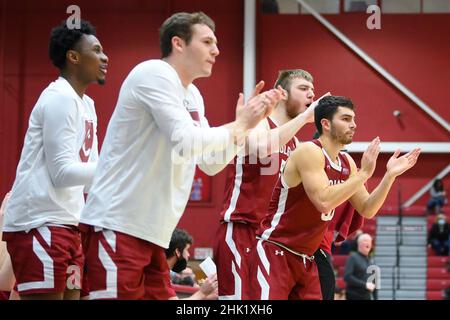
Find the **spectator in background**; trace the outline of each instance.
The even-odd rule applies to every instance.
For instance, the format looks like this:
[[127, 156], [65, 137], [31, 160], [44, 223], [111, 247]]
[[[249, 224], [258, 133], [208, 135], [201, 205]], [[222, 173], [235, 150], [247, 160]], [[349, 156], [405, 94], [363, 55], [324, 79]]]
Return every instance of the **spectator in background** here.
[[438, 256], [445, 256], [449, 254], [450, 240], [450, 227], [447, 221], [447, 217], [443, 214], [438, 214], [435, 221], [432, 226], [429, 232], [428, 239], [428, 245], [432, 247], [435, 252]]
[[427, 204], [427, 213], [437, 213], [441, 212], [441, 208], [447, 203], [446, 193], [444, 189], [443, 181], [440, 179], [436, 179], [433, 184], [432, 188], [430, 190], [430, 195], [431, 197]]
[[[189, 235], [185, 230], [175, 229], [172, 235], [169, 248], [165, 250], [168, 265], [170, 270], [174, 272], [179, 276], [175, 279], [180, 279], [181, 282], [175, 281], [176, 284], [186, 284], [192, 286], [196, 285], [195, 276], [192, 271], [183, 276], [183, 271], [187, 270], [187, 263], [190, 256], [189, 249], [193, 242], [192, 236]], [[215, 275], [210, 278], [207, 278], [200, 287], [200, 289], [187, 299], [192, 300], [216, 300], [218, 297], [218, 287], [217, 276]], [[169, 299], [177, 299], [175, 292], [169, 283], [169, 291], [173, 291], [173, 296]]]
[[346, 263], [344, 277], [344, 279], [347, 285], [346, 292], [346, 300], [373, 300], [376, 298], [373, 293], [374, 293], [376, 286], [374, 282], [367, 281], [371, 274], [367, 272], [369, 266], [374, 264], [369, 255], [372, 248], [372, 238], [368, 233], [364, 233], [359, 236], [357, 241], [358, 249], [356, 253], [351, 254]]

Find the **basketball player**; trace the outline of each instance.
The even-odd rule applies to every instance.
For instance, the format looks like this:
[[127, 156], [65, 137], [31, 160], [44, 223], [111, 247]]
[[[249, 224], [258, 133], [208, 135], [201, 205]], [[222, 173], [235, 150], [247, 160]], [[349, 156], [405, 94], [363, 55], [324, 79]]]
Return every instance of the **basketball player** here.
[[317, 140], [300, 144], [289, 158], [273, 193], [269, 211], [263, 220], [258, 231], [259, 240], [251, 255], [250, 271], [256, 278], [251, 283], [251, 299], [322, 299], [318, 274], [313, 255], [321, 243], [330, 220], [333, 219], [335, 208], [348, 199], [356, 211], [369, 218], [375, 215], [383, 203], [396, 177], [410, 168], [416, 163], [421, 149], [416, 149], [400, 157], [398, 149], [387, 163], [387, 170], [381, 182], [370, 195], [363, 185], [373, 174], [379, 152], [380, 141], [378, 137], [372, 141], [363, 155], [360, 170], [356, 170], [355, 162], [349, 155], [340, 151], [343, 147], [351, 142], [356, 129], [354, 108], [351, 101], [343, 97], [329, 96], [321, 100], [315, 110], [315, 124], [320, 135]]
[[104, 84], [108, 60], [95, 33], [95, 29], [89, 22], [81, 21], [81, 28], [70, 30], [64, 22], [52, 30], [50, 39], [49, 52], [50, 59], [60, 72], [59, 78], [50, 84], [42, 93], [32, 111], [26, 136], [11, 195], [5, 210], [3, 239], [7, 242], [7, 247], [10, 254], [19, 294], [21, 299], [78, 299], [83, 261], [79, 232], [77, 227], [81, 210], [84, 205], [83, 191], [92, 181], [98, 155], [96, 129], [97, 120], [93, 100], [84, 93], [91, 83]]
[[217, 266], [219, 283], [219, 299], [247, 299], [248, 280], [247, 257], [256, 240], [255, 232], [266, 212], [271, 198], [273, 188], [279, 176], [281, 166], [297, 145], [296, 133], [306, 124], [314, 121], [314, 108], [317, 102], [313, 103], [314, 95], [313, 78], [309, 72], [299, 69], [280, 71], [274, 87], [280, 86], [283, 90], [282, 100], [278, 103], [270, 117], [260, 123], [250, 136], [252, 143], [256, 142], [257, 148], [250, 148], [246, 155], [237, 155], [229, 167], [222, 210], [220, 214], [221, 223], [214, 239], [214, 259]]
[[254, 97], [244, 105], [242, 94], [238, 100], [235, 121], [220, 127], [210, 128], [205, 115], [202, 96], [192, 82], [198, 78], [210, 76], [214, 64], [219, 52], [214, 31], [214, 22], [203, 13], [176, 13], [165, 21], [160, 30], [161, 60], [149, 60], [139, 64], [132, 70], [122, 85], [116, 107], [109, 124], [94, 181], [81, 217], [86, 233], [85, 247], [87, 271], [91, 299], [167, 299], [171, 297], [165, 286], [170, 277], [164, 250], [168, 247], [172, 233], [183, 213], [189, 197], [198, 158], [211, 151], [222, 151], [228, 148], [233, 149], [222, 163], [199, 162], [199, 167], [209, 174], [218, 173], [237, 153], [234, 143], [240, 143], [252, 128], [271, 112], [281, 97], [280, 90], [271, 90], [258, 95], [263, 83], [257, 84]]

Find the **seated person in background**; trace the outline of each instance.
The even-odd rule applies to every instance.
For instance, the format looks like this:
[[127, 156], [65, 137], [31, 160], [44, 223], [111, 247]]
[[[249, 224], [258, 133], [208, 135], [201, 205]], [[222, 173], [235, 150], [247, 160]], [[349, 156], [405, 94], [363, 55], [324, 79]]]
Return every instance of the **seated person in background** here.
[[[176, 279], [186, 279], [181, 281], [185, 283], [181, 283], [177, 281], [173, 282], [175, 284], [186, 284], [191, 286], [195, 286], [195, 276], [192, 271], [188, 274], [183, 276], [182, 272], [187, 268], [187, 263], [190, 256], [189, 249], [193, 242], [192, 238], [186, 231], [179, 229], [175, 229], [172, 236], [169, 246], [165, 251], [169, 268], [172, 271], [179, 275]], [[211, 277], [206, 279], [200, 287], [198, 291], [194, 293], [191, 297], [185, 298], [191, 300], [214, 300], [218, 298], [218, 289], [217, 274]], [[170, 283], [168, 289], [166, 290], [173, 291], [173, 296], [169, 299], [178, 299], [173, 288], [172, 288]], [[172, 278], [172, 272], [170, 277]]]
[[428, 245], [433, 248], [433, 249], [438, 256], [445, 256], [449, 254], [450, 238], [450, 227], [447, 221], [447, 217], [443, 214], [438, 214], [435, 221], [432, 226], [429, 232], [428, 237]]
[[437, 213], [441, 212], [441, 208], [447, 203], [446, 193], [444, 189], [443, 181], [440, 179], [436, 179], [433, 184], [432, 188], [430, 190], [430, 194], [431, 198], [430, 199], [427, 203], [427, 213]]

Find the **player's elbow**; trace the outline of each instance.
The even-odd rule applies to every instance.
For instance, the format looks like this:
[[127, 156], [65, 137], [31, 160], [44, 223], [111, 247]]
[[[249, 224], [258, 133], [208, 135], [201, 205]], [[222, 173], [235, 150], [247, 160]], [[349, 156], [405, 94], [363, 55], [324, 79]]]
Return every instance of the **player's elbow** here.
[[371, 210], [361, 210], [363, 211], [359, 212], [361, 216], [362, 216], [366, 219], [370, 219], [369, 220], [374, 218], [377, 213], [377, 211]]
[[316, 208], [319, 212], [326, 213], [331, 212], [334, 208], [330, 205], [332, 204], [322, 201], [318, 201], [315, 203], [314, 204]]

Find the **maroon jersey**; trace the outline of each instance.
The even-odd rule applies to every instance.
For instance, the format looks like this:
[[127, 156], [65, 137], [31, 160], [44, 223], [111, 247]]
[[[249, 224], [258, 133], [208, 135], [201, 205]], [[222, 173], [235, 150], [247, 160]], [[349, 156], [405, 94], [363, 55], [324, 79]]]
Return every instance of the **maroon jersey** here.
[[341, 242], [348, 238], [352, 234], [356, 231], [361, 228], [364, 222], [364, 218], [354, 209], [349, 201], [347, 201], [342, 204], [336, 208], [334, 218], [330, 223], [326, 232], [323, 240], [319, 247], [330, 254], [331, 254], [332, 241]]
[[[263, 159], [256, 158], [255, 156], [235, 157], [232, 164], [228, 168], [227, 180], [225, 188], [225, 196], [221, 213], [221, 221], [229, 222], [234, 221], [247, 222], [255, 228], [258, 228], [260, 222], [267, 212], [273, 189], [279, 177], [281, 169], [291, 152], [295, 149], [297, 139], [294, 137], [285, 145], [281, 147], [279, 153], [275, 153], [268, 157]], [[278, 126], [269, 118], [267, 119], [271, 130]]]
[[[264, 240], [268, 240], [279, 244], [295, 252], [312, 256], [322, 242], [330, 220], [334, 217], [334, 209], [329, 213], [323, 213], [319, 212], [310, 200], [305, 191], [302, 183], [295, 187], [287, 188], [281, 177], [278, 181], [273, 193], [269, 208], [269, 213], [265, 216], [257, 233]], [[325, 160], [325, 164], [324, 169], [328, 177], [330, 185], [342, 183], [350, 177], [350, 165], [348, 160], [344, 153], [339, 153], [338, 158], [338, 165], [333, 162], [322, 147], [319, 140], [310, 141], [322, 149]]]

